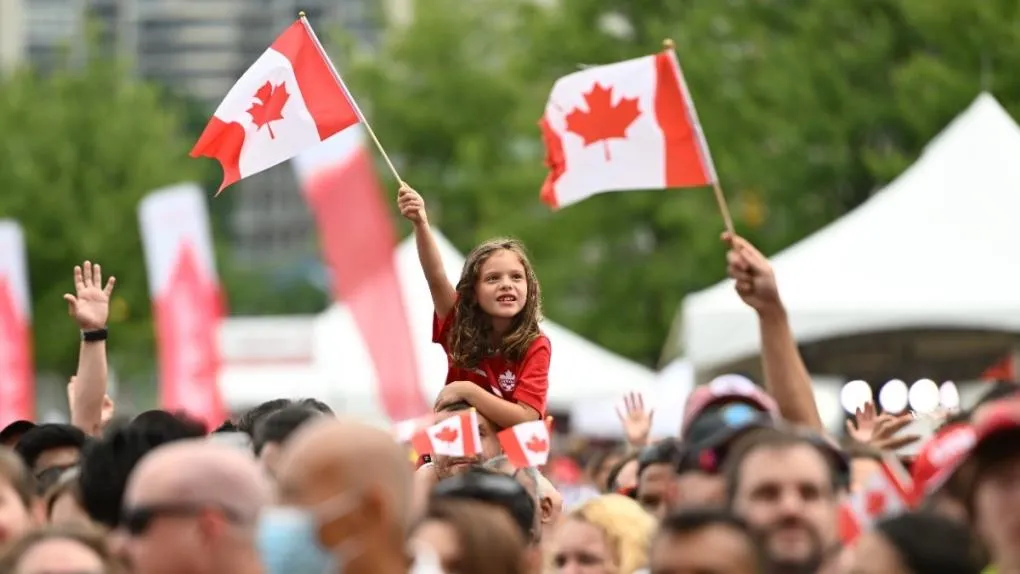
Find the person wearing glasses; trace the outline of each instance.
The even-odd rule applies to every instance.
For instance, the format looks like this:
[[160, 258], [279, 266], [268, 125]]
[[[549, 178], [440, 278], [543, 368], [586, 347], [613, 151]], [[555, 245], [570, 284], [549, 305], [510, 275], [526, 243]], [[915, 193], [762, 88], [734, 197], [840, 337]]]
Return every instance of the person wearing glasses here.
[[260, 510], [271, 500], [271, 487], [253, 456], [234, 448], [201, 440], [183, 440], [161, 446], [145, 456], [129, 477], [120, 524], [114, 534], [115, 550], [130, 564], [133, 574], [247, 574], [261, 571], [255, 536]]

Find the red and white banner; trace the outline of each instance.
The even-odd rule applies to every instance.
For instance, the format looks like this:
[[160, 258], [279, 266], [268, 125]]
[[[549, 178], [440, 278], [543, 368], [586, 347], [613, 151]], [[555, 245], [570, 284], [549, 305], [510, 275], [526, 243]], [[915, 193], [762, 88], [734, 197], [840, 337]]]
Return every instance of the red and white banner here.
[[654, 55], [585, 69], [560, 78], [554, 85], [540, 124], [546, 148], [546, 162], [550, 171], [541, 191], [541, 200], [555, 208], [565, 206], [599, 193], [614, 191], [672, 188], [710, 185], [716, 181], [715, 169], [691, 98], [674, 52], [670, 49]]
[[218, 384], [219, 355], [218, 346], [218, 329], [224, 313], [222, 293], [216, 269], [208, 214], [204, 194], [197, 185], [188, 183], [157, 190], [145, 198], [138, 207], [153, 310], [160, 369], [160, 405], [167, 410], [183, 410], [205, 422], [211, 428], [220, 425], [226, 416]]
[[332, 294], [335, 302], [348, 306], [374, 365], [380, 401], [391, 421], [402, 421], [431, 411], [423, 393], [408, 314], [405, 307], [393, 253], [396, 248], [396, 232], [384, 193], [374, 170], [371, 157], [365, 145], [364, 129], [357, 124], [294, 158], [293, 165], [310, 208], [316, 219], [323, 256], [332, 278]]
[[300, 19], [285, 30], [236, 82], [217, 109], [191, 152], [192, 157], [210, 157], [220, 161], [224, 174], [220, 191], [243, 178], [258, 173], [285, 161], [358, 122], [358, 115], [318, 40], [305, 20]]
[[35, 406], [31, 336], [31, 309], [25, 246], [23, 234], [20, 225], [12, 220], [0, 220], [0, 428], [18, 419], [34, 420]]

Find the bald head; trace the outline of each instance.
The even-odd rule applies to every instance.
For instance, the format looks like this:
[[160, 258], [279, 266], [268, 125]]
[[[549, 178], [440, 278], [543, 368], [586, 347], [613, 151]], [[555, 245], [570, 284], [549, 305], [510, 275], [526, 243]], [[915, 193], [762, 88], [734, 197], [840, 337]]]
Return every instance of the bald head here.
[[254, 524], [260, 509], [270, 501], [271, 487], [252, 456], [236, 448], [197, 439], [178, 441], [159, 447], [145, 456], [130, 476], [124, 502], [129, 506], [136, 505], [174, 503], [216, 504], [236, 513], [243, 522]]
[[412, 476], [405, 451], [385, 430], [350, 419], [327, 418], [305, 424], [288, 442], [280, 456], [278, 480], [281, 498], [289, 502], [309, 506], [327, 501], [349, 492], [360, 494], [375, 491], [401, 530], [406, 533], [410, 519], [409, 513]]

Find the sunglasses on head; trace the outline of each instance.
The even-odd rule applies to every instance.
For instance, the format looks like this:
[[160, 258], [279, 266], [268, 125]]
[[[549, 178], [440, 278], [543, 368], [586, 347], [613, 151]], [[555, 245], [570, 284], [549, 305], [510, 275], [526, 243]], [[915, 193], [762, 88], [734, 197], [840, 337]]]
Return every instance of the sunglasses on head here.
[[439, 482], [432, 490], [432, 496], [442, 496], [463, 494], [469, 492], [484, 492], [502, 496], [510, 496], [522, 494], [527, 496], [527, 492], [521, 484], [514, 478], [505, 474], [493, 472], [483, 472], [471, 471], [466, 473], [454, 476]]
[[197, 516], [203, 512], [211, 509], [219, 512], [231, 522], [237, 523], [241, 521], [240, 514], [219, 504], [187, 503], [166, 503], [162, 504], [140, 505], [124, 509], [121, 516], [120, 526], [131, 536], [139, 536], [144, 535], [158, 518], [167, 517], [189, 518]]
[[39, 471], [34, 474], [36, 486], [39, 494], [43, 494], [52, 486], [57, 483], [63, 474], [69, 470], [77, 468], [77, 464], [50, 467]]

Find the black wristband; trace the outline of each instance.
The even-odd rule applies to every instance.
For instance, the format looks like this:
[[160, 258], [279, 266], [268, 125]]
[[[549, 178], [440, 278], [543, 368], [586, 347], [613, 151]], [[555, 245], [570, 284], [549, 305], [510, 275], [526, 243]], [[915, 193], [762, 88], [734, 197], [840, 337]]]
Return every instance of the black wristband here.
[[95, 342], [106, 341], [108, 338], [108, 330], [105, 328], [98, 329], [85, 331], [86, 330], [81, 331], [81, 340], [85, 342]]

